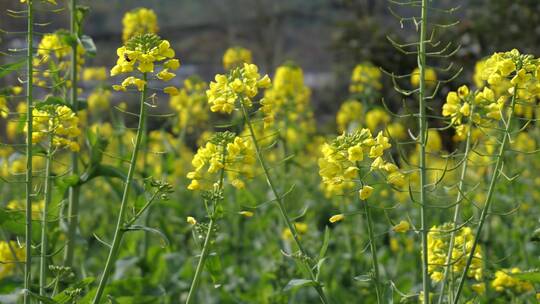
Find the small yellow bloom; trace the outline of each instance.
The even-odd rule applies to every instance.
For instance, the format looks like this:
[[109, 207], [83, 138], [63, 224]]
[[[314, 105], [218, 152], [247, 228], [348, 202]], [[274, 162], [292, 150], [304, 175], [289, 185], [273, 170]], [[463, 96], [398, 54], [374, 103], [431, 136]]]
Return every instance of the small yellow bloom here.
[[329, 222], [331, 223], [335, 223], [341, 221], [345, 218], [344, 214], [339, 214], [335, 215], [334, 214], [331, 218], [330, 216]]
[[248, 218], [253, 216], [254, 214], [253, 212], [249, 211], [240, 211], [239, 214], [245, 217], [249, 217]]
[[196, 225], [197, 223], [196, 219], [194, 217], [190, 216], [188, 216], [186, 220], [187, 223], [191, 225]]
[[409, 231], [410, 227], [410, 225], [407, 221], [403, 220], [398, 224], [393, 227], [393, 231], [399, 233], [403, 233]]
[[361, 200], [365, 200], [370, 197], [373, 191], [373, 187], [366, 185], [362, 187], [363, 188], [359, 190], [359, 196]]

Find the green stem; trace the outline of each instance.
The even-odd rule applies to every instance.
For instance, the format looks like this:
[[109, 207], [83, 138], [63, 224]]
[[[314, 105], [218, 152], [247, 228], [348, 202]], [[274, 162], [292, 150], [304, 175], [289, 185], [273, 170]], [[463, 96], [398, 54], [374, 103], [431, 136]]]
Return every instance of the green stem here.
[[426, 219], [427, 206], [426, 189], [427, 180], [426, 165], [426, 152], [427, 134], [428, 126], [426, 116], [426, 102], [425, 98], [426, 90], [425, 78], [426, 56], [426, 34], [428, 7], [428, 0], [422, 0], [420, 33], [418, 54], [419, 82], [419, 127], [420, 149], [419, 158], [420, 180], [420, 203], [421, 207], [420, 212], [421, 228], [422, 250], [422, 283], [424, 295], [423, 296], [424, 304], [429, 304], [430, 300], [429, 296], [430, 290], [430, 284], [428, 272], [428, 244], [427, 239], [428, 235]]
[[[287, 226], [291, 232], [293, 239], [300, 251], [303, 257], [309, 258], [309, 255], [300, 242], [297, 231], [286, 212], [282, 196], [278, 192], [272, 179], [269, 173], [268, 167], [262, 154], [250, 119], [244, 105], [240, 102], [244, 118], [248, 126], [253, 143], [254, 144], [258, 160], [264, 172], [267, 183], [273, 193], [282, 217], [285, 221]], [[313, 267], [309, 261], [302, 259], [307, 269], [311, 280], [315, 283], [314, 287], [322, 303], [329, 303], [322, 287], [318, 281], [313, 271]]]
[[198, 264], [196, 270], [189, 292], [186, 300], [186, 304], [194, 303], [193, 302], [195, 294], [195, 290], [197, 289], [205, 262], [208, 255], [210, 240], [212, 237], [212, 232], [214, 225], [214, 220], [212, 216], [209, 223], [208, 228], [204, 242], [203, 247]]
[[[134, 148], [132, 154], [127, 176], [126, 177], [125, 184], [118, 217], [112, 244], [109, 253], [95, 296], [92, 302], [94, 304], [98, 304], [102, 296], [109, 277], [116, 259], [123, 235], [125, 233], [124, 228], [124, 219], [127, 209], [127, 205], [130, 188], [133, 180], [134, 173], [136, 169], [136, 164], [139, 150], [144, 130], [144, 123], [146, 115], [146, 105], [145, 105], [147, 89], [147, 85], [145, 84], [142, 91], [140, 101], [140, 107], [137, 133]], [[146, 83], [147, 80], [147, 74], [143, 73], [143, 79]]]
[[[26, 104], [27, 108], [26, 118], [27, 122], [26, 147], [26, 174], [25, 181], [26, 185], [25, 198], [26, 203], [25, 226], [25, 245], [26, 255], [24, 279], [24, 289], [27, 291], [31, 291], [31, 271], [32, 253], [31, 249], [32, 245], [32, 177], [33, 173], [32, 166], [32, 135], [33, 129], [32, 124], [33, 94], [33, 47], [33, 17], [34, 11], [33, 4], [33, 0], [28, 0], [27, 3], [28, 10], [27, 29], [28, 33], [27, 38], [27, 79], [26, 88], [27, 100]], [[24, 296], [24, 304], [30, 303], [29, 293], [25, 291]]]
[[382, 298], [380, 284], [380, 278], [378, 262], [377, 253], [376, 243], [374, 234], [373, 223], [371, 212], [371, 209], [368, 204], [367, 200], [363, 200], [364, 209], [366, 214], [368, 235], [369, 239], [371, 252], [372, 256], [372, 266], [374, 270], [374, 282], [376, 295], [377, 299], [377, 303], [382, 303]]
[[448, 275], [451, 271], [452, 257], [455, 241], [456, 230], [457, 224], [461, 210], [463, 196], [464, 190], [464, 182], [468, 166], [468, 158], [470, 151], [471, 141], [472, 119], [473, 114], [471, 110], [470, 116], [469, 127], [465, 144], [464, 161], [460, 175], [460, 179], [458, 185], [458, 194], [456, 200], [456, 206], [454, 211], [453, 220], [453, 229], [450, 236], [449, 247], [446, 259], [445, 265], [446, 265], [443, 278], [440, 289], [439, 294], [439, 298], [438, 303], [442, 304], [442, 301], [448, 277]]
[[45, 169], [44, 197], [44, 204], [42, 212], [41, 235], [41, 245], [39, 281], [40, 288], [39, 289], [39, 295], [46, 296], [45, 290], [47, 283], [47, 275], [48, 267], [47, 263], [48, 239], [47, 232], [48, 234], [48, 209], [51, 201], [52, 195], [51, 184], [52, 180], [51, 176], [52, 154], [53, 147], [52, 146], [53, 140], [53, 136], [51, 132], [49, 135], [48, 146]]
[[[68, 226], [66, 248], [64, 259], [64, 266], [71, 267], [73, 263], [73, 258], [74, 254], [76, 233], [78, 222], [79, 196], [79, 186], [72, 186], [69, 188], [68, 217]], [[74, 43], [71, 47], [71, 87], [70, 94], [71, 104], [75, 113], [78, 112], [79, 105], [77, 93], [78, 84], [77, 73], [77, 49], [78, 43]], [[76, 4], [77, 0], [71, 0], [70, 11], [70, 34], [73, 35], [78, 36], [77, 22], [76, 17], [77, 8]], [[78, 152], [71, 152], [71, 173], [75, 176], [79, 176], [78, 156]]]
[[496, 157], [496, 162], [486, 198], [480, 217], [479, 224], [476, 231], [475, 236], [465, 267], [462, 272], [460, 281], [455, 296], [453, 304], [457, 304], [467, 276], [467, 273], [474, 258], [474, 254], [479, 241], [481, 232], [487, 217], [495, 190], [495, 186], [498, 180], [503, 162], [504, 154], [510, 136], [509, 133], [511, 129], [511, 124], [513, 116], [516, 99], [516, 95], [518, 90], [516, 86], [514, 86], [514, 92], [512, 96], [510, 110], [506, 124], [499, 151]]

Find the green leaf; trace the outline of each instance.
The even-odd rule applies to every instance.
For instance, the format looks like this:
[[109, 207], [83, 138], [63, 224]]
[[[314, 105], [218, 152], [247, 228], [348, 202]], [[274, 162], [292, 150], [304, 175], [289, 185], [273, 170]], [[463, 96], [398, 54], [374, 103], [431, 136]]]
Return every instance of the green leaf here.
[[372, 276], [369, 274], [363, 274], [365, 275], [361, 275], [354, 277], [354, 280], [361, 282], [370, 282], [372, 280]]
[[292, 289], [310, 286], [316, 286], [317, 283], [316, 282], [312, 280], [302, 279], [293, 279], [288, 282], [288, 284], [284, 287], [283, 291], [288, 291]]
[[[40, 295], [31, 291], [27, 290], [27, 291], [30, 296], [30, 297], [34, 298], [38, 300], [42, 303], [49, 304], [58, 304], [58, 302], [48, 297]], [[22, 292], [24, 292], [23, 290]]]
[[92, 57], [96, 55], [97, 50], [95, 44], [93, 40], [90, 36], [86, 35], [82, 35], [80, 38], [80, 41], [82, 45], [86, 52], [86, 54]]
[[74, 284], [73, 284], [55, 296], [54, 295], [53, 300], [60, 304], [65, 304], [72, 303], [73, 298], [77, 295], [73, 293], [74, 290], [79, 289], [83, 289], [93, 283], [95, 279], [92, 277], [88, 277]]
[[509, 275], [515, 278], [533, 283], [540, 283], [540, 269], [533, 269], [531, 270], [530, 270], [518, 273], [506, 273]]
[[0, 78], [4, 77], [7, 75], [8, 75], [13, 72], [18, 71], [21, 67], [25, 66], [26, 58], [25, 60], [24, 58], [20, 60], [12, 63], [10, 63], [3, 65], [0, 66]]
[[[7, 210], [2, 208], [0, 211], [0, 226], [4, 230], [19, 236], [25, 235], [25, 225], [26, 221], [25, 216], [25, 210]], [[32, 230], [32, 238], [36, 241], [40, 239], [40, 225], [39, 221], [33, 221]]]
[[142, 231], [149, 232], [155, 234], [156, 234], [160, 237], [163, 242], [162, 247], [168, 246], [169, 245], [169, 241], [165, 234], [159, 230], [154, 228], [149, 227], [140, 225], [134, 225], [124, 228], [124, 231], [128, 232], [131, 231]]
[[319, 253], [319, 260], [323, 259], [325, 256], [328, 248], [330, 233], [328, 226], [325, 226], [325, 230], [324, 234], [323, 243]]

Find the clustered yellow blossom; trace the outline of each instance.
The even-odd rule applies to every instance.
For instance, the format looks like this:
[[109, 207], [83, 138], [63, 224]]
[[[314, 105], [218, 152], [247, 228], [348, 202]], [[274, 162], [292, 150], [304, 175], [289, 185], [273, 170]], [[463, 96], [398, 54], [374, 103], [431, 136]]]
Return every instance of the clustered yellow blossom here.
[[[402, 187], [406, 182], [404, 174], [400, 172], [397, 166], [389, 162], [385, 162], [383, 158], [384, 151], [392, 147], [387, 138], [383, 135], [382, 131], [374, 138], [369, 129], [363, 129], [351, 133], [345, 133], [334, 140], [330, 143], [325, 143], [322, 147], [323, 156], [319, 160], [319, 173], [322, 178], [324, 191], [328, 195], [337, 194], [341, 194], [346, 190], [354, 188], [355, 185], [360, 182], [361, 177], [374, 170], [379, 170], [385, 173], [387, 182], [392, 185]], [[371, 194], [372, 188], [364, 184], [359, 193], [361, 199], [365, 199]]]
[[107, 78], [107, 71], [106, 67], [88, 67], [83, 70], [82, 79], [84, 81], [105, 81]]
[[110, 105], [111, 95], [112, 95], [110, 90], [101, 88], [97, 88], [96, 90], [91, 93], [90, 94], [87, 99], [88, 107], [88, 108], [91, 112], [98, 111], [105, 111], [109, 109]]
[[22, 263], [25, 259], [25, 252], [24, 248], [19, 246], [17, 242], [11, 241], [8, 242], [4, 241], [0, 241], [0, 280], [13, 274], [16, 267], [17, 263]]
[[291, 145], [298, 143], [302, 143], [307, 139], [307, 135], [315, 132], [315, 122], [313, 112], [310, 106], [310, 102], [311, 90], [304, 83], [304, 75], [301, 68], [291, 63], [278, 67], [275, 74], [272, 87], [265, 91], [264, 97], [261, 101], [261, 110], [264, 114], [264, 128], [275, 126], [280, 132], [282, 137]]
[[405, 221], [406, 220], [402, 220], [392, 228], [393, 231], [399, 233], [404, 233], [409, 231], [410, 230], [410, 226], [409, 222]]
[[[132, 37], [126, 44], [117, 50], [118, 59], [116, 64], [111, 70], [111, 76], [115, 76], [121, 74], [133, 72], [135, 68], [144, 75], [148, 73], [154, 73], [156, 78], [166, 82], [173, 78], [175, 74], [171, 72], [179, 68], [180, 64], [179, 60], [174, 58], [175, 54], [168, 41], [162, 39], [154, 34], [144, 34]], [[122, 81], [121, 85], [113, 85], [113, 88], [118, 91], [125, 91], [130, 86], [134, 86], [141, 92], [147, 84], [147, 80], [138, 78], [134, 76], [129, 76]], [[160, 72], [155, 73], [155, 65], [162, 64], [163, 68]]]
[[361, 102], [356, 100], [346, 100], [340, 107], [336, 116], [336, 121], [337, 127], [339, 132], [345, 132], [348, 130], [353, 130], [361, 126], [363, 122], [364, 115], [363, 106]]
[[372, 132], [376, 132], [377, 130], [381, 130], [385, 128], [387, 124], [391, 121], [391, 119], [388, 113], [384, 110], [380, 108], [374, 108], [367, 112], [365, 116], [365, 121], [366, 127], [372, 131]]
[[255, 155], [255, 150], [251, 141], [245, 139], [230, 132], [216, 133], [205, 146], [199, 148], [192, 161], [193, 170], [186, 175], [191, 181], [188, 187], [188, 190], [211, 189], [214, 183], [219, 180], [219, 175], [222, 169], [226, 173], [227, 178], [232, 186], [240, 189], [245, 187], [245, 183], [242, 178], [249, 179], [253, 177], [253, 166], [256, 160]]
[[147, 34], [156, 34], [159, 30], [158, 26], [157, 17], [155, 13], [152, 9], [144, 8], [136, 8], [126, 13], [123, 18], [122, 22], [123, 26], [123, 30], [122, 37], [124, 42], [127, 42], [131, 38], [138, 35]]
[[5, 96], [1, 95], [0, 96], [0, 117], [5, 118], [7, 118], [9, 114], [9, 109], [7, 99]]
[[[303, 235], [307, 233], [308, 229], [308, 225], [306, 223], [300, 222], [295, 222], [294, 225], [295, 228], [299, 238]], [[289, 228], [285, 228], [282, 232], [282, 239], [287, 240], [292, 240], [293, 236], [291, 231]]]
[[[66, 38], [68, 33], [64, 31], [56, 31], [56, 32], [44, 35], [41, 40], [37, 48], [37, 54], [33, 59], [34, 71], [34, 75], [36, 86], [45, 87], [51, 82], [51, 86], [55, 86], [61, 84], [65, 81], [65, 85], [68, 87], [72, 86], [66, 76], [69, 72], [71, 63], [71, 47]], [[81, 68], [85, 61], [84, 59], [85, 49], [81, 44], [77, 44], [77, 65]]]
[[223, 56], [223, 66], [225, 70], [228, 70], [239, 67], [242, 67], [245, 63], [250, 64], [252, 63], [252, 54], [250, 50], [245, 48], [239, 47], [234, 47], [228, 48], [225, 52]]
[[[425, 74], [425, 83], [427, 87], [433, 87], [436, 85], [437, 81], [437, 75], [435, 70], [431, 68], [426, 68], [424, 72]], [[411, 79], [410, 77], [411, 85], [414, 87], [419, 87], [420, 81], [420, 72], [419, 68], [415, 68], [411, 74]]]
[[189, 77], [184, 82], [184, 87], [178, 90], [176, 88], [168, 90], [173, 90], [169, 103], [170, 107], [177, 115], [178, 123], [174, 128], [176, 132], [192, 133], [194, 127], [202, 126], [208, 121], [208, 103], [206, 93], [205, 94], [208, 84], [197, 77]]
[[[64, 105], [46, 105], [34, 108], [32, 112], [33, 118], [32, 143], [44, 143], [48, 146], [50, 143], [54, 149], [68, 148], [72, 151], [79, 151], [80, 147], [78, 142], [81, 131], [79, 127], [79, 119], [75, 113], [68, 107]], [[27, 127], [25, 125], [25, 133]]]
[[[7, 209], [12, 211], [25, 212], [25, 201], [21, 200], [10, 200], [6, 206], [6, 210]], [[32, 208], [32, 219], [37, 220], [41, 218], [42, 211], [44, 207], [44, 200], [40, 200], [42, 201], [32, 203], [31, 210]]]
[[271, 84], [270, 78], [265, 74], [262, 78], [259, 73], [257, 65], [244, 63], [243, 68], [236, 68], [232, 70], [226, 75], [220, 74], [216, 75], [215, 80], [210, 83], [210, 87], [206, 92], [210, 106], [210, 110], [213, 112], [225, 113], [229, 114], [238, 107], [237, 102], [239, 102], [246, 107], [252, 107], [252, 98], [255, 97], [261, 88], [268, 88]]
[[372, 94], [382, 89], [381, 76], [381, 72], [378, 67], [374, 66], [370, 63], [363, 63], [355, 66], [352, 73], [351, 79], [351, 83], [348, 90], [352, 93], [365, 94], [365, 95]]
[[521, 280], [512, 276], [512, 274], [517, 274], [522, 272], [519, 268], [515, 267], [511, 269], [505, 269], [496, 271], [495, 276], [490, 285], [498, 292], [503, 292], [507, 290], [514, 292], [512, 293], [520, 294], [532, 291], [534, 289], [533, 285], [529, 282]]
[[[434, 282], [439, 282], [443, 279], [446, 266], [446, 262], [451, 235], [451, 231], [455, 229], [453, 223], [448, 223], [438, 226], [433, 226], [428, 233], [428, 271], [431, 277]], [[452, 265], [450, 269], [454, 274], [459, 275], [464, 269], [474, 241], [474, 235], [470, 227], [460, 227], [455, 233], [454, 246], [452, 252], [450, 263]], [[483, 257], [481, 247], [476, 247], [472, 261], [467, 276], [478, 281], [482, 280], [483, 274]]]

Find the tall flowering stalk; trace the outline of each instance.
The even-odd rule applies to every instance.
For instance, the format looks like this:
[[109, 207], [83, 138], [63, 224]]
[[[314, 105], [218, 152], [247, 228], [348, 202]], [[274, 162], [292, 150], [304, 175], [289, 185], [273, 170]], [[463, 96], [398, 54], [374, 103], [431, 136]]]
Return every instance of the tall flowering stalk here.
[[[516, 102], [534, 104], [540, 81], [540, 64], [539, 60], [530, 55], [521, 54], [516, 50], [503, 53], [496, 53], [488, 59], [481, 77], [492, 87], [503, 86], [507, 86], [507, 91], [496, 99], [494, 91], [487, 87], [483, 89], [482, 99], [492, 100], [492, 116], [501, 120], [503, 126], [499, 141], [500, 143], [498, 152], [495, 156], [495, 161], [489, 186], [480, 216], [479, 221], [471, 248], [471, 253], [469, 254], [458, 285], [453, 302], [454, 304], [458, 303], [469, 269], [475, 257], [474, 253], [478, 244], [482, 230], [492, 203], [493, 196], [502, 168], [504, 161], [504, 157], [512, 131], [512, 122], [515, 112]], [[510, 97], [510, 103], [507, 108], [505, 106], [506, 100]], [[495, 109], [499, 109], [499, 113], [495, 113]]]
[[320, 174], [324, 185], [331, 188], [343, 190], [350, 190], [359, 186], [358, 195], [360, 201], [363, 206], [366, 217], [366, 225], [372, 258], [373, 276], [377, 303], [383, 303], [383, 293], [379, 271], [376, 242], [371, 208], [368, 203], [368, 199], [371, 195], [374, 189], [365, 182], [368, 177], [376, 172], [384, 173], [388, 183], [397, 187], [402, 187], [406, 183], [404, 175], [397, 166], [383, 159], [384, 152], [391, 147], [388, 138], [384, 136], [382, 131], [374, 138], [369, 129], [361, 129], [353, 132], [342, 134], [329, 143], [325, 143], [322, 147], [323, 157], [319, 159]]
[[[244, 177], [250, 178], [251, 174], [250, 169], [255, 162], [255, 153], [252, 143], [241, 138], [230, 132], [215, 133], [208, 143], [203, 147], [198, 150], [192, 161], [195, 170], [188, 173], [188, 176], [192, 181], [188, 187], [191, 190], [205, 190], [204, 199], [207, 213], [209, 221], [207, 225], [198, 224], [193, 218], [188, 218], [188, 222], [196, 226], [196, 229], [203, 231], [206, 229], [202, 250], [187, 298], [186, 304], [195, 302], [196, 293], [204, 266], [210, 250], [216, 222], [220, 216], [218, 208], [223, 199], [223, 195], [226, 178], [229, 178], [231, 185], [237, 188], [243, 188], [244, 182], [239, 178]], [[214, 184], [210, 185], [212, 181], [216, 181]]]
[[[120, 85], [114, 85], [113, 88], [119, 91], [127, 91], [127, 87], [136, 87], [140, 94], [137, 132], [122, 195], [121, 203], [113, 239], [105, 266], [95, 295], [92, 303], [99, 304], [102, 296], [113, 266], [117, 258], [123, 236], [130, 224], [140, 217], [147, 208], [147, 206], [143, 207], [133, 218], [126, 223], [125, 219], [128, 206], [128, 196], [134, 176], [139, 150], [140, 150], [143, 133], [145, 129], [144, 125], [146, 117], [146, 102], [148, 90], [147, 83], [150, 75], [167, 82], [176, 75], [168, 70], [171, 68], [178, 67], [178, 60], [173, 58], [175, 55], [174, 51], [167, 40], [163, 40], [155, 34], [145, 34], [132, 37], [123, 47], [119, 48], [117, 52], [118, 58], [117, 63], [111, 70], [111, 76], [134, 72], [136, 67], [142, 77], [138, 78], [134, 76], [130, 76], [124, 79]], [[155, 65], [159, 63], [163, 63], [163, 68], [159, 73], [155, 72]]]
[[312, 263], [307, 252], [301, 242], [297, 231], [286, 211], [283, 197], [277, 190], [276, 184], [271, 175], [251, 121], [250, 115], [248, 111], [253, 105], [253, 98], [258, 94], [260, 89], [268, 88], [271, 84], [270, 78], [266, 75], [263, 77], [258, 73], [258, 69], [257, 65], [244, 63], [242, 67], [237, 67], [233, 69], [226, 75], [216, 75], [215, 82], [210, 83], [210, 87], [207, 93], [211, 111], [229, 114], [236, 110], [240, 110], [248, 129], [249, 135], [255, 148], [256, 155], [265, 177], [268, 185], [273, 194], [281, 215], [287, 226], [295, 243], [299, 249], [302, 258], [300, 258], [308, 272], [314, 288], [318, 294], [322, 303], [328, 303], [328, 300], [318, 279], [314, 272]]

